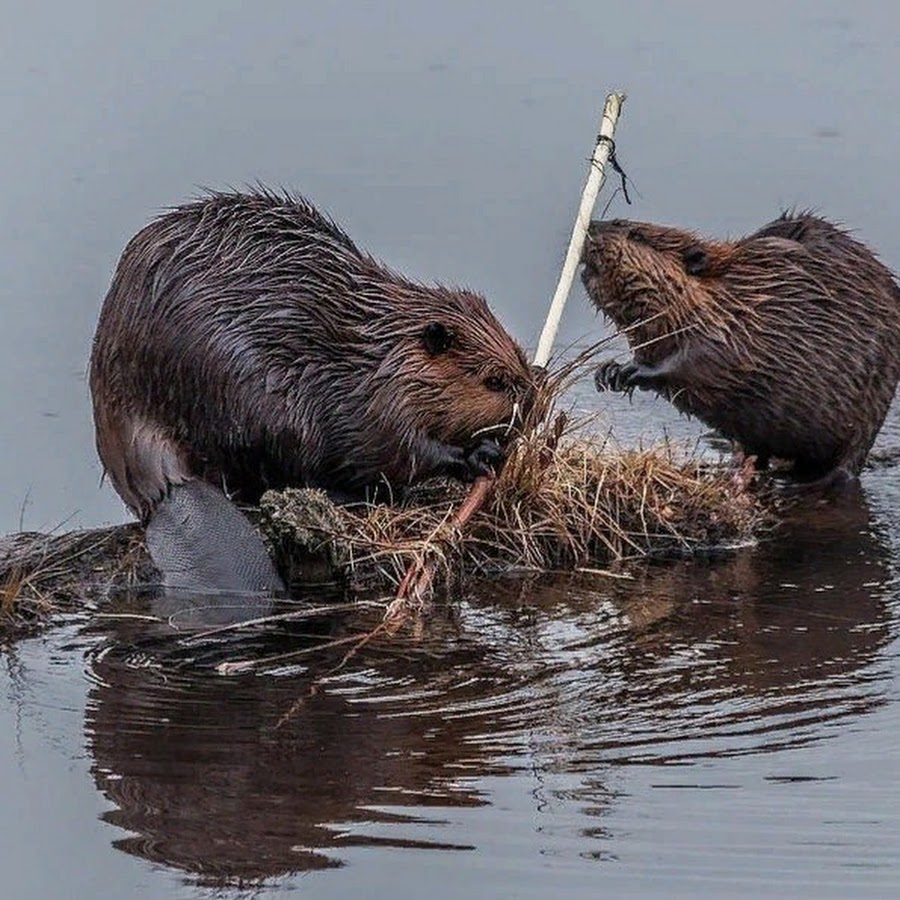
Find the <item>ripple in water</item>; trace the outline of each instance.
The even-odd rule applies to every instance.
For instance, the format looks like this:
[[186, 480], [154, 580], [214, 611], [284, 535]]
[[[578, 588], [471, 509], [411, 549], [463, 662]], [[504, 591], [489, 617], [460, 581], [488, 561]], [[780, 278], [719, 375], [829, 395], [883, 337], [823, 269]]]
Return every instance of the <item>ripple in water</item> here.
[[[306, 657], [302, 665], [226, 678], [214, 672], [217, 659], [278, 654], [313, 639], [309, 622], [298, 633], [264, 635], [184, 653], [184, 637], [152, 633], [142, 622], [121, 622], [90, 657], [90, 694], [86, 727], [96, 783], [116, 807], [104, 816], [125, 832], [116, 845], [127, 852], [193, 873], [203, 882], [255, 881], [283, 873], [340, 864], [342, 848], [371, 844], [463, 850], [473, 845], [441, 834], [449, 810], [478, 807], [490, 801], [481, 788], [487, 778], [522, 770], [566, 773], [592, 797], [614, 795], [598, 782], [611, 765], [668, 765], [771, 751], [826, 739], [838, 723], [884, 703], [895, 582], [887, 546], [860, 495], [839, 506], [819, 506], [785, 528], [773, 541], [723, 560], [646, 567], [633, 579], [570, 577], [475, 583], [457, 615], [435, 623], [425, 638], [368, 644], [340, 668], [344, 645]], [[319, 622], [319, 633], [333, 639], [365, 626], [356, 614]]]

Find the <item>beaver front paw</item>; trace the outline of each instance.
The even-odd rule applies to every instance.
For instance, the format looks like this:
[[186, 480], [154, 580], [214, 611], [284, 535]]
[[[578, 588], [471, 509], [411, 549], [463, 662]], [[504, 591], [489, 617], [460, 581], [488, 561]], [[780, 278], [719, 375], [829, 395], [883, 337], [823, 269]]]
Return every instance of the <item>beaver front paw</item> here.
[[441, 475], [451, 477], [464, 482], [471, 482], [480, 476], [486, 476], [499, 470], [505, 458], [503, 451], [494, 439], [484, 439], [473, 447], [464, 448], [445, 444], [439, 445], [439, 454], [430, 470], [431, 475]]
[[469, 476], [464, 480], [473, 480], [477, 477], [490, 475], [499, 472], [505, 459], [505, 453], [494, 439], [483, 439], [477, 446], [467, 451], [465, 458]]
[[630, 393], [636, 385], [635, 377], [638, 373], [639, 367], [633, 362], [621, 364], [613, 360], [607, 360], [599, 365], [595, 371], [594, 378], [595, 386], [598, 392], [610, 391]]

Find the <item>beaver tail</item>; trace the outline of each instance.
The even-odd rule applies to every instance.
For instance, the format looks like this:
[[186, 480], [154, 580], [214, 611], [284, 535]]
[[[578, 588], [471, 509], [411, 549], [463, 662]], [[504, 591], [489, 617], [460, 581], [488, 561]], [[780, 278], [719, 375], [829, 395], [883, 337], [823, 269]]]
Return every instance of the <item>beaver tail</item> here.
[[166, 496], [153, 510], [146, 528], [147, 547], [155, 566], [161, 571], [165, 588], [206, 593], [267, 594], [284, 591], [284, 583], [276, 570], [263, 541], [250, 522], [228, 499], [223, 492], [203, 481], [193, 480], [171, 487]]

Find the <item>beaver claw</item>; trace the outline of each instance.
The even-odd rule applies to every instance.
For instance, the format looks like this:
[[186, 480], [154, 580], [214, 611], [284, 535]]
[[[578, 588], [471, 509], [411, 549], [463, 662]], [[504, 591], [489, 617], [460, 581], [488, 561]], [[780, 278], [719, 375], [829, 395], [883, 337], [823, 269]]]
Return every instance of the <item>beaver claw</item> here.
[[621, 364], [613, 360], [607, 360], [598, 366], [594, 375], [594, 383], [598, 392], [610, 391], [619, 392], [631, 392], [637, 384], [635, 379], [640, 368], [633, 362]]

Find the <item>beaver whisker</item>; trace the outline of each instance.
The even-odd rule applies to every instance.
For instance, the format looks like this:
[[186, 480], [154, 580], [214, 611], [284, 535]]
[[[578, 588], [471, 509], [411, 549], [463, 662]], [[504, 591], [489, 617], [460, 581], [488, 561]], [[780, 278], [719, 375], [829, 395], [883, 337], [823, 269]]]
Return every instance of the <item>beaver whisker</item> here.
[[516, 423], [520, 418], [521, 409], [518, 401], [514, 401], [510, 417], [506, 425], [505, 436], [508, 436], [512, 431]]
[[662, 312], [658, 312], [650, 316], [644, 317], [633, 323], [626, 325], [625, 327], [617, 326], [616, 336], [621, 335], [627, 335], [633, 331], [642, 330], [658, 319], [664, 318], [665, 314]]
[[[697, 323], [691, 323], [677, 329], [649, 338], [642, 342], [631, 345], [632, 352], [649, 347], [671, 338], [691, 331], [697, 329]], [[627, 334], [627, 331], [623, 331], [618, 334]]]
[[500, 432], [505, 436], [509, 434], [515, 417], [513, 417], [510, 421], [498, 423], [480, 428], [472, 432], [471, 437], [474, 438], [487, 434]]

